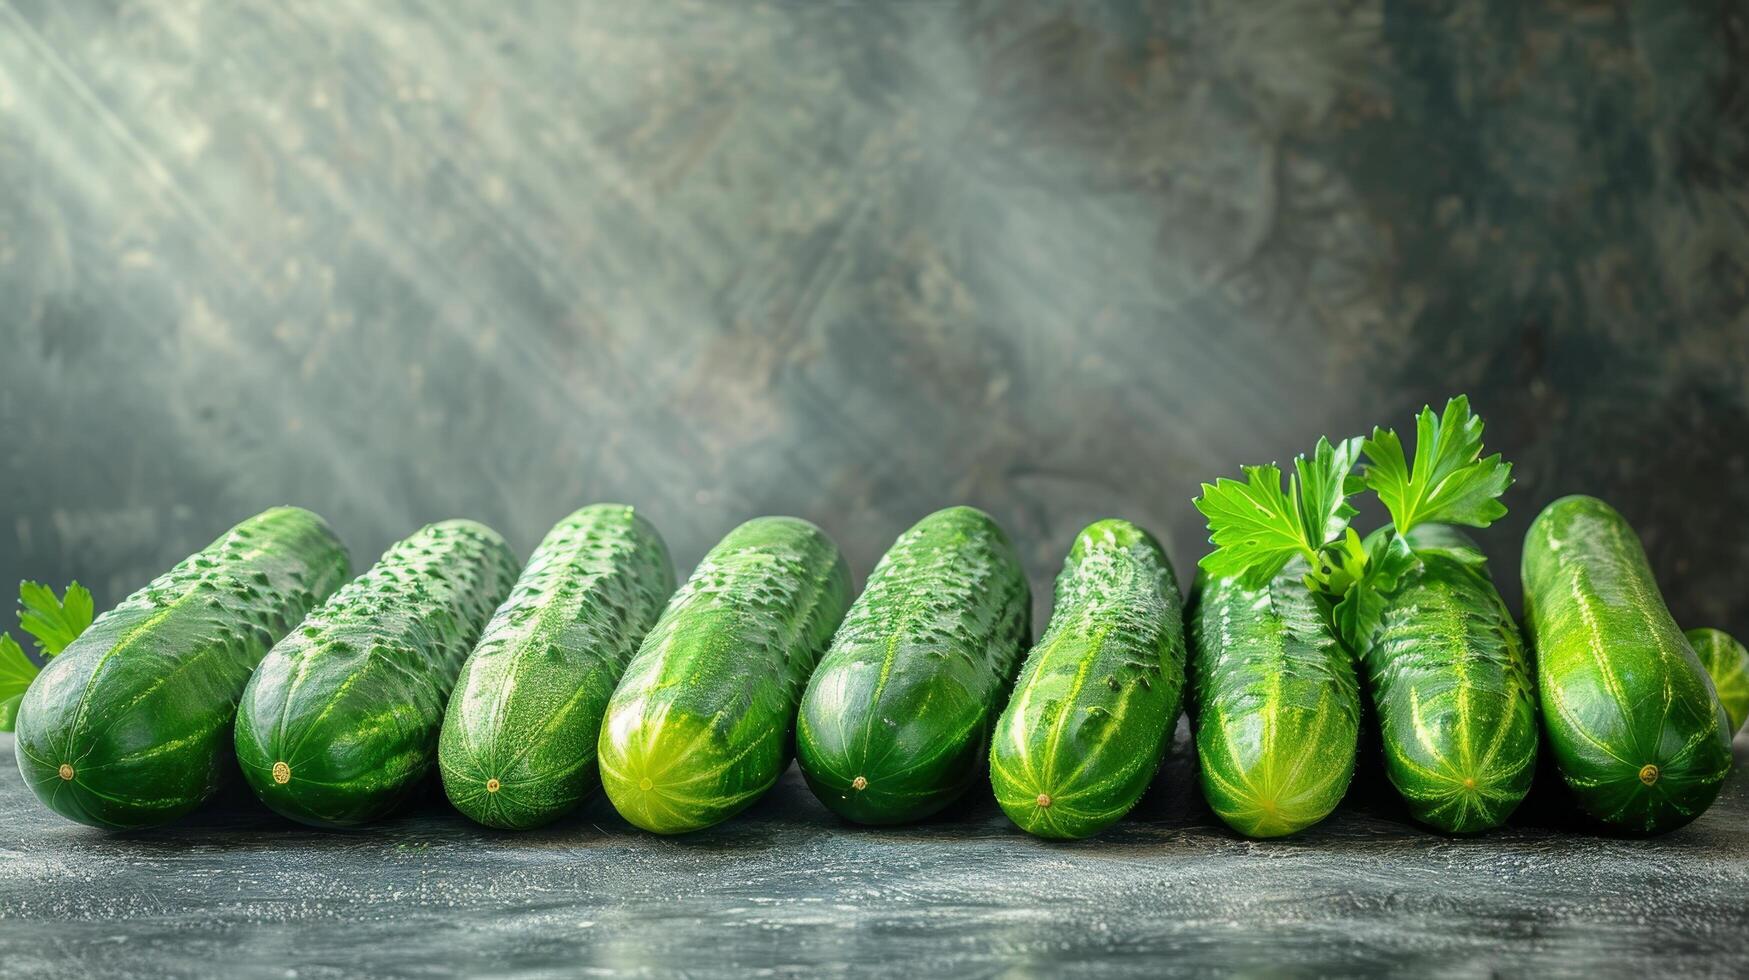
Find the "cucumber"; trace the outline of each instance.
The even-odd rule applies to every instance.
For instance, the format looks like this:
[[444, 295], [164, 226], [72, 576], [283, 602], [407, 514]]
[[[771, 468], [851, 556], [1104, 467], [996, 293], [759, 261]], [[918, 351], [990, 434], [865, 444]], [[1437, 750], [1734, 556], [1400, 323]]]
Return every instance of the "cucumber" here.
[[247, 781], [265, 804], [286, 817], [315, 826], [344, 827], [366, 823], [391, 811], [431, 768], [448, 695], [463, 661], [495, 607], [504, 599], [519, 568], [514, 555], [497, 533], [470, 520], [434, 523], [392, 546], [373, 567], [336, 593], [266, 655], [244, 692], [235, 727], [237, 759]]
[[594, 755], [602, 718], [617, 681], [676, 584], [666, 546], [652, 525], [626, 505], [600, 504], [578, 510], [556, 525], [539, 545], [505, 603], [495, 613], [461, 671], [444, 718], [438, 755], [444, 788], [455, 808], [481, 824], [502, 829], [526, 829], [556, 820], [600, 786]]
[[985, 775], [990, 732], [1010, 686], [1030, 624], [1030, 591], [1010, 541], [989, 516], [971, 507], [953, 507], [930, 514], [902, 534], [881, 559], [808, 685], [797, 720], [797, 759], [811, 789], [831, 810], [848, 819], [869, 824], [888, 824], [917, 819], [942, 809]]
[[1569, 496], [1551, 503], [1535, 520], [1526, 535], [1522, 561], [1527, 628], [1535, 654], [1542, 714], [1553, 759], [1583, 810], [1599, 820], [1627, 831], [1651, 833], [1668, 831], [1692, 821], [1712, 803], [1732, 762], [1726, 717], [1702, 665], [1669, 614], [1637, 535], [1619, 513], [1595, 497]]
[[836, 545], [818, 527], [796, 518], [765, 516], [736, 527], [706, 555], [685, 584], [671, 598], [656, 625], [646, 637], [609, 702], [597, 747], [604, 790], [619, 813], [634, 825], [656, 833], [679, 834], [715, 825], [750, 805], [774, 784], [789, 763], [797, 703], [805, 682], [847, 609], [851, 585], [848, 568]]
[[246, 520], [109, 611], [45, 666], [20, 702], [15, 750], [23, 779], [49, 808], [69, 818], [96, 827], [127, 829], [163, 824], [191, 811], [215, 792], [230, 767], [232, 723], [245, 682], [271, 646], [347, 579], [347, 551], [323, 519], [304, 509], [274, 508]]
[[1749, 717], [1749, 649], [1725, 632], [1710, 628], [1699, 628], [1686, 631], [1685, 638], [1689, 641], [1714, 685], [1718, 699], [1726, 711], [1728, 730], [1733, 736], [1742, 729], [1745, 719]]
[[1297, 558], [1264, 587], [1251, 588], [1234, 579], [1198, 576], [1189, 611], [1191, 705], [1204, 794], [1212, 810], [1234, 830], [1249, 837], [1275, 837], [1294, 833], [1322, 820], [1340, 802], [1354, 773], [1361, 701], [1353, 665], [1302, 582], [1307, 567]]
[[1380, 731], [1386, 773], [1416, 819], [1447, 833], [1474, 833], [1501, 825], [1528, 793], [1534, 773], [1540, 735], [1528, 657], [1514, 620], [1487, 574], [1482, 556], [1471, 539], [1450, 527], [1428, 526], [1414, 529], [1408, 537], [1418, 561], [1384, 599], [1381, 621], [1358, 657]]
[[998, 723], [990, 760], [992, 785], [1001, 808], [1023, 830], [1047, 838], [1089, 838], [1123, 817], [1143, 795], [1168, 749], [1181, 707], [1186, 658], [1180, 590], [1168, 557], [1153, 536], [1124, 520], [1104, 520], [1087, 527], [1078, 537], [1057, 580], [1051, 620], [1043, 637], [1027, 658], [1014, 693]]

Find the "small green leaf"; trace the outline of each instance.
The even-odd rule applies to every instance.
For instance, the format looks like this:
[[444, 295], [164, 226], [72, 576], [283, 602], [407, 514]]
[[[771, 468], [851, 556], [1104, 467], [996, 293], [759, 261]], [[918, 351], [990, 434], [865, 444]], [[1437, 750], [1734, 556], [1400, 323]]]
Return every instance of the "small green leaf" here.
[[1413, 549], [1416, 555], [1423, 558], [1435, 556], [1441, 556], [1472, 569], [1478, 569], [1487, 564], [1487, 557], [1479, 551], [1472, 548], [1462, 547], [1422, 547]]
[[23, 694], [17, 694], [0, 702], [0, 732], [11, 732], [15, 730], [18, 707], [22, 703]]
[[1485, 528], [1507, 512], [1497, 498], [1511, 485], [1511, 465], [1503, 462], [1499, 454], [1481, 459], [1483, 420], [1471, 413], [1466, 395], [1451, 399], [1437, 418], [1428, 406], [1418, 415], [1413, 465], [1409, 463], [1395, 430], [1375, 429], [1363, 448], [1368, 462], [1363, 471], [1364, 484], [1375, 491], [1388, 510], [1397, 529], [1402, 534], [1423, 523], [1438, 522]]
[[[30, 660], [19, 645], [9, 634], [0, 633], [0, 731], [10, 731], [17, 700], [22, 697], [39, 670], [36, 664]], [[6, 703], [11, 705], [11, 711], [5, 708]]]
[[1357, 511], [1347, 503], [1348, 494], [1357, 491], [1363, 484], [1351, 473], [1360, 455], [1363, 439], [1355, 437], [1333, 444], [1325, 437], [1320, 437], [1311, 460], [1302, 455], [1294, 459], [1300, 490], [1296, 498], [1300, 511], [1301, 525], [1308, 540], [1316, 540], [1315, 549], [1341, 534]]
[[1350, 650], [1357, 655], [1365, 651], [1378, 627], [1389, 596], [1419, 560], [1401, 535], [1393, 533], [1371, 535], [1365, 546], [1366, 556], [1360, 573], [1336, 604], [1331, 614], [1333, 623]]
[[1245, 482], [1222, 478], [1212, 485], [1204, 484], [1195, 505], [1205, 516], [1215, 549], [1198, 563], [1208, 574], [1220, 577], [1240, 577], [1255, 584], [1268, 581], [1296, 556], [1303, 556], [1316, 567], [1320, 548], [1339, 534], [1356, 511], [1346, 503], [1346, 495], [1357, 486], [1350, 476], [1362, 441], [1356, 437], [1334, 445], [1321, 437], [1311, 458], [1298, 456], [1284, 490], [1281, 469], [1274, 465], [1244, 466]]
[[1208, 574], [1219, 577], [1248, 577], [1259, 580], [1273, 576], [1292, 558], [1307, 551], [1294, 504], [1281, 485], [1281, 471], [1274, 465], [1244, 466], [1245, 482], [1220, 477], [1214, 485], [1204, 484], [1194, 506], [1206, 516], [1214, 549], [1199, 562]]
[[1352, 584], [1365, 574], [1369, 551], [1353, 527], [1348, 527], [1341, 538], [1326, 545], [1319, 553], [1319, 560], [1305, 576], [1304, 582], [1309, 589], [1328, 598], [1332, 604], [1340, 601]]
[[[1416, 556], [1423, 559], [1441, 557], [1478, 572], [1486, 565], [1487, 559], [1474, 539], [1457, 527], [1446, 524], [1423, 524], [1403, 536]], [[1390, 533], [1392, 529], [1388, 526], [1376, 533]]]
[[20, 602], [24, 609], [18, 615], [21, 628], [34, 637], [43, 657], [55, 656], [76, 639], [93, 621], [94, 606], [91, 593], [75, 581], [69, 585], [63, 598], [57, 599], [50, 587], [26, 580], [20, 584]]

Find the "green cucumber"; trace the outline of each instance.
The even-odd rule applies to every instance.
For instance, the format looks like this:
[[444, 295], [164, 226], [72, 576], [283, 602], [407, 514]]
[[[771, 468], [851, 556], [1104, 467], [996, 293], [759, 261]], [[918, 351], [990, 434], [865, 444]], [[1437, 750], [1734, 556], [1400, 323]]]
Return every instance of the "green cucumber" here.
[[286, 817], [315, 826], [342, 827], [363, 824], [389, 813], [432, 768], [446, 701], [462, 663], [494, 609], [505, 598], [519, 568], [513, 552], [495, 532], [473, 521], [457, 520], [430, 525], [392, 546], [373, 567], [333, 595], [264, 658], [245, 690], [235, 725], [237, 759], [247, 780], [264, 803]]
[[1530, 791], [1540, 737], [1529, 659], [1510, 613], [1487, 574], [1482, 555], [1469, 538], [1452, 528], [1426, 525], [1408, 535], [1418, 561], [1384, 600], [1381, 622], [1360, 653], [1359, 660], [1381, 736], [1386, 773], [1416, 819], [1448, 833], [1475, 833], [1501, 825]]
[[1251, 588], [1234, 579], [1198, 576], [1189, 611], [1191, 705], [1204, 794], [1212, 810], [1235, 831], [1253, 838], [1293, 834], [1325, 818], [1340, 802], [1354, 773], [1361, 701], [1354, 666], [1302, 582], [1307, 567], [1297, 558], [1264, 587]]
[[800, 766], [814, 794], [839, 815], [861, 823], [888, 824], [917, 819], [937, 811], [957, 798], [985, 774], [989, 735], [1010, 686], [1030, 624], [1030, 591], [1010, 541], [989, 516], [971, 507], [953, 507], [930, 514], [902, 534], [881, 559], [809, 683], [797, 719], [797, 750]]
[[1022, 830], [1051, 839], [1092, 837], [1125, 815], [1143, 795], [1168, 749], [1181, 708], [1186, 659], [1181, 594], [1170, 561], [1151, 534], [1123, 520], [1104, 520], [1087, 527], [1078, 537], [1056, 582], [1053, 612], [1044, 636], [1029, 654], [1012, 697], [997, 724], [990, 761], [992, 785], [1001, 807]]
[[654, 624], [676, 581], [666, 546], [652, 525], [626, 505], [600, 504], [578, 510], [557, 524], [539, 545], [506, 602], [496, 611], [461, 670], [445, 714], [438, 755], [445, 792], [457, 809], [481, 824], [502, 829], [527, 829], [558, 818], [599, 787], [595, 751], [606, 704], [639, 643]]
[[1724, 631], [1710, 628], [1697, 628], [1686, 632], [1685, 637], [1694, 649], [1713, 683], [1719, 700], [1726, 712], [1729, 732], [1733, 735], [1742, 729], [1744, 722], [1749, 716], [1749, 649]]
[[1701, 663], [1668, 612], [1639, 539], [1623, 517], [1606, 503], [1591, 497], [1569, 495], [1550, 504], [1535, 520], [1526, 535], [1522, 561], [1527, 629], [1535, 654], [1543, 719], [1554, 761], [1584, 811], [1606, 823], [1631, 832], [1662, 833], [1691, 822], [1711, 804], [1731, 766], [1730, 736], [1725, 714]]
[[326, 522], [306, 510], [285, 507], [268, 510], [240, 524], [109, 611], [44, 667], [22, 700], [17, 719], [16, 755], [25, 781], [45, 804], [65, 817], [93, 826], [122, 829], [160, 825], [191, 811], [214, 793], [231, 766], [231, 731], [238, 700], [259, 660], [313, 607], [341, 585], [348, 575], [348, 554]]
[[774, 784], [789, 763], [797, 704], [802, 688], [845, 612], [851, 588], [849, 570], [836, 545], [818, 527], [793, 517], [764, 517], [741, 524], [710, 550], [685, 584], [672, 596], [656, 625], [646, 637], [609, 702], [597, 749], [604, 790], [619, 813], [634, 825], [656, 833], [682, 833], [715, 825], [752, 804]]

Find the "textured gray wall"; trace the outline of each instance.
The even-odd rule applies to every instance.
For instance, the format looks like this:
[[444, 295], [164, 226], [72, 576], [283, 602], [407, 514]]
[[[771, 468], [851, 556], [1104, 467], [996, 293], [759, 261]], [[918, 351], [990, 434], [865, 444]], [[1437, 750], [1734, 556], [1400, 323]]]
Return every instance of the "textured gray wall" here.
[[0, 2], [0, 580], [82, 578], [106, 605], [247, 514], [280, 501], [312, 506], [335, 522], [361, 564], [422, 521], [464, 514], [495, 524], [524, 552], [571, 507], [610, 498], [645, 507], [687, 567], [735, 521], [773, 511], [813, 518], [842, 542], [860, 579], [897, 532], [930, 509], [960, 500], [990, 509], [1019, 541], [1040, 596], [1079, 525], [1123, 514], [1164, 534], [1182, 571], [1203, 552], [1197, 482], [1381, 420], [1403, 426], [1420, 403], [1467, 389], [1520, 477], [1508, 521], [1485, 539], [1513, 596], [1519, 536], [1539, 505], [1564, 492], [1591, 491], [1622, 506], [1644, 535], [1679, 619], [1749, 632], [1749, 29], [1742, 4], [1197, 2], [824, 4]]

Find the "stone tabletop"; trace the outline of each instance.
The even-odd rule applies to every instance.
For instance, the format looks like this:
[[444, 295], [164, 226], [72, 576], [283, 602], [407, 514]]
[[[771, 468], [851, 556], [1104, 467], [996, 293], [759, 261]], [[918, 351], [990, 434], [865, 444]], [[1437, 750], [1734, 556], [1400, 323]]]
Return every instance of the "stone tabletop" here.
[[[30, 977], [414, 977], [472, 973], [519, 976], [1157, 976], [1229, 971], [1245, 974], [1347, 974], [1394, 970], [1422, 976], [1743, 974], [1749, 967], [1749, 783], [1734, 773], [1714, 807], [1689, 827], [1654, 840], [1607, 837], [1565, 819], [1559, 794], [1540, 793], [1508, 828], [1476, 839], [1447, 838], [1412, 826], [1364, 769], [1349, 801], [1328, 821], [1288, 841], [1248, 842], [1219, 827], [1202, 803], [1183, 739], [1138, 810], [1100, 839], [1069, 844], [1035, 841], [1013, 828], [984, 795], [922, 825], [871, 830], [840, 823], [814, 800], [794, 770], [748, 813], [711, 831], [661, 839], [629, 827], [601, 800], [554, 827], [518, 835], [481, 830], [433, 798], [390, 822], [343, 834], [285, 823], [248, 798], [227, 797], [172, 828], [121, 837], [64, 822], [39, 808], [10, 764], [0, 770], [0, 971]], [[1737, 742], [1738, 766], [1749, 760], [1748, 737]]]

